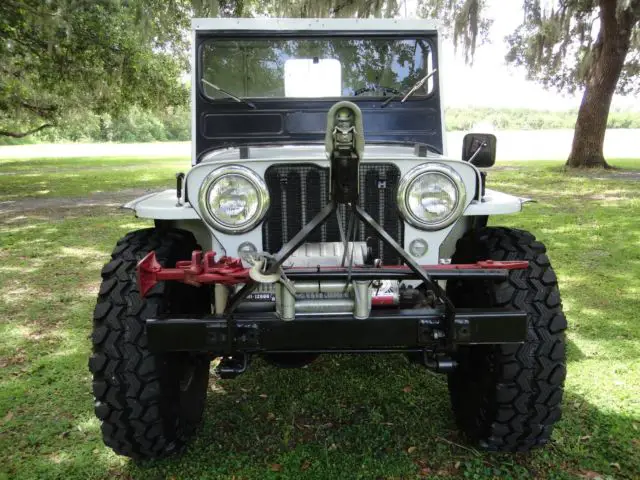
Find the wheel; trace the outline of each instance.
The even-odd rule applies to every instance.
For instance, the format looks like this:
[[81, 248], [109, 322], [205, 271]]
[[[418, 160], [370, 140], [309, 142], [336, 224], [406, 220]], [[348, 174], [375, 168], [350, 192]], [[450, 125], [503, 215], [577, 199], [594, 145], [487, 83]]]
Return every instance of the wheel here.
[[447, 293], [456, 307], [503, 307], [523, 310], [528, 313], [528, 335], [524, 344], [512, 345], [483, 345], [460, 347], [457, 356], [458, 368], [448, 376], [449, 391], [457, 423], [470, 439], [484, 449], [495, 451], [527, 451], [548, 442], [554, 424], [559, 420], [566, 368], [564, 331], [568, 325], [562, 309], [556, 276], [549, 262], [544, 245], [528, 232], [505, 228], [484, 228], [470, 232], [459, 240], [452, 263], [468, 263], [483, 259], [502, 260], [527, 260], [531, 263], [526, 270], [513, 270], [506, 281], [467, 281], [449, 282]]
[[146, 343], [145, 320], [158, 314], [171, 312], [190, 313], [201, 313], [210, 311], [208, 289], [192, 287], [176, 282], [159, 282], [144, 299], [140, 297], [137, 285], [135, 268], [138, 261], [151, 250], [155, 250], [159, 262], [164, 266], [174, 266], [177, 260], [188, 259], [197, 243], [189, 232], [169, 229], [147, 229], [129, 233], [117, 243], [109, 262], [102, 269], [102, 282], [94, 315], [92, 339], [93, 353], [89, 361], [89, 368], [93, 375], [93, 390], [95, 398], [95, 413], [102, 423], [101, 427], [104, 443], [119, 454], [138, 459], [148, 459], [162, 457], [180, 450], [195, 430], [201, 419], [207, 393], [210, 359], [184, 353], [156, 354], [149, 352]]

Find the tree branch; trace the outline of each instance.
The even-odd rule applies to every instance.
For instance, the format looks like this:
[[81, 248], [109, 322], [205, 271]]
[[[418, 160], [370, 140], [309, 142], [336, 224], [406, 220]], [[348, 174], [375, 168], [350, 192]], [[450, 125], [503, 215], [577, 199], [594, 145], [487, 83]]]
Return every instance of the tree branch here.
[[349, 6], [352, 6], [354, 2], [353, 0], [347, 0], [346, 2], [338, 5], [330, 9], [329, 14], [333, 16], [337, 16], [342, 9]]
[[0, 130], [0, 136], [6, 136], [14, 138], [22, 138], [36, 133], [44, 129], [49, 128], [54, 126], [54, 124], [43, 124], [43, 125], [25, 132], [15, 132]]
[[58, 109], [58, 105], [39, 106], [31, 104], [24, 100], [20, 100], [20, 105], [26, 109], [42, 117], [47, 117], [47, 115], [53, 115]]
[[633, 17], [634, 21], [632, 24], [636, 22], [640, 21], [640, 0], [632, 0], [629, 5], [628, 7], [630, 12]]

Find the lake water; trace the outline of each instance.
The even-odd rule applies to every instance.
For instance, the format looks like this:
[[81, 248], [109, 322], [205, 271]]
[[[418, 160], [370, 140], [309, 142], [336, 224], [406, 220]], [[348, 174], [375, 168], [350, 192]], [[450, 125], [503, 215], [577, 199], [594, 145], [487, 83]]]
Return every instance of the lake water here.
[[[48, 144], [9, 146], [0, 146], [0, 158], [77, 157], [106, 156], [147, 156], [151, 157], [190, 156], [191, 142], [167, 142], [161, 143], [127, 144]], [[498, 140], [497, 153], [497, 161], [524, 160], [563, 160], [567, 158], [573, 138], [573, 130], [532, 130], [528, 131], [495, 131]], [[605, 140], [605, 157], [610, 158], [640, 158], [640, 129], [613, 129], [608, 131]], [[447, 138], [449, 155], [458, 156], [461, 151], [462, 139], [466, 132], [449, 132]]]

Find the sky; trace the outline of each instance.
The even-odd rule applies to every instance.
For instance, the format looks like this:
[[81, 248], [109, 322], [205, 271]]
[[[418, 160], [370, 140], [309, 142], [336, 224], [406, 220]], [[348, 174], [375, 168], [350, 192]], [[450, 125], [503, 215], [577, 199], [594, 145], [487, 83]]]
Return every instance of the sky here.
[[[494, 19], [489, 38], [490, 42], [477, 48], [473, 66], [466, 65], [461, 50], [455, 55], [452, 40], [444, 39], [440, 70], [444, 83], [443, 87], [444, 103], [450, 107], [485, 106], [540, 109], [545, 110], [561, 110], [576, 109], [580, 106], [581, 92], [574, 96], [562, 95], [553, 90], [546, 90], [535, 82], [527, 81], [524, 71], [505, 64], [504, 58], [507, 51], [504, 37], [513, 32], [522, 20], [522, 2], [518, 0], [488, 0], [488, 17]], [[640, 100], [636, 97], [625, 97], [615, 96], [613, 104], [613, 108], [631, 108], [640, 111]], [[406, 0], [406, 12], [408, 17], [415, 16], [417, 0]]]

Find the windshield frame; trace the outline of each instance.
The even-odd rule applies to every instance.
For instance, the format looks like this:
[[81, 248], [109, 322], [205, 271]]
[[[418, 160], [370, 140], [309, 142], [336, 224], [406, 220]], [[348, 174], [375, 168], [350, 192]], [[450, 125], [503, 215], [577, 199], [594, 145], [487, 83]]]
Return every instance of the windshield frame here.
[[[231, 98], [214, 98], [207, 94], [202, 82], [204, 70], [204, 50], [207, 45], [218, 40], [234, 40], [239, 41], [247, 39], [257, 40], [282, 39], [325, 39], [330, 40], [339, 38], [345, 39], [416, 40], [422, 41], [428, 46], [431, 65], [426, 73], [434, 69], [433, 82], [433, 88], [425, 95], [412, 95], [405, 102], [418, 102], [427, 100], [438, 94], [440, 85], [439, 51], [432, 35], [424, 31], [419, 32], [359, 31], [350, 32], [340, 31], [306, 31], [280, 32], [269, 34], [262, 32], [244, 32], [217, 32], [213, 35], [199, 35], [199, 41], [197, 45], [196, 54], [195, 86], [200, 97], [213, 105], [224, 105], [238, 103]], [[303, 101], [310, 104], [346, 100], [357, 103], [376, 102], [382, 102], [388, 99], [389, 95], [330, 96], [322, 97], [264, 97], [244, 96], [232, 91], [233, 94], [244, 100], [255, 103], [265, 103], [263, 104], [288, 102], [297, 103]], [[406, 91], [402, 95], [398, 95], [391, 103], [398, 101], [403, 97]], [[214, 80], [206, 78], [205, 80], [216, 82]]]

